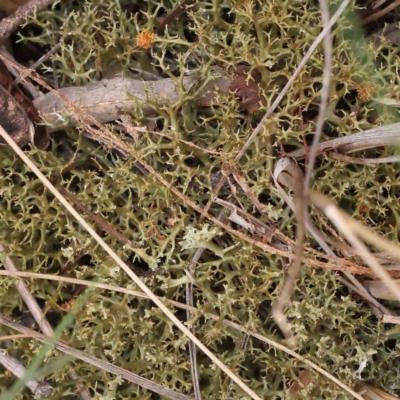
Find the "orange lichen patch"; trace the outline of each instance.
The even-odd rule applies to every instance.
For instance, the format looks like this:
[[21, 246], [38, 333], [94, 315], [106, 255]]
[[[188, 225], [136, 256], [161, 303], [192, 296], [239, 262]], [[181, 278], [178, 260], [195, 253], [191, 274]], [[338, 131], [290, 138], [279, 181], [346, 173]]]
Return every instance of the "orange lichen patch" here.
[[77, 300], [77, 298], [75, 297], [73, 298], [67, 302], [63, 304], [62, 303], [61, 309], [62, 307], [63, 311], [69, 312], [72, 309], [75, 304]]
[[359, 83], [353, 82], [354, 85], [357, 90], [357, 94], [358, 98], [364, 101], [370, 101], [372, 97], [372, 94], [378, 92], [380, 88], [377, 84], [371, 82], [367, 82]]
[[137, 45], [141, 48], [145, 49], [149, 49], [157, 38], [157, 34], [148, 31], [144, 31], [139, 33], [136, 39]]

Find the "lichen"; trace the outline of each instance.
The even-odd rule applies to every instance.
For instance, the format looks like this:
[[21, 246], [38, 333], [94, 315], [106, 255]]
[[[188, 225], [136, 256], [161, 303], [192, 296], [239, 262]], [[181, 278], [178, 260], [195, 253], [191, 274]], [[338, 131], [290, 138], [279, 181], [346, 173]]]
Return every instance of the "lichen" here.
[[[244, 111], [234, 93], [218, 93], [210, 107], [195, 106], [192, 93], [178, 85], [179, 99], [175, 104], [153, 104], [154, 116], [144, 118], [139, 101], [130, 116], [139, 125], [160, 129], [174, 140], [143, 131], [131, 145], [139, 158], [121, 156], [84, 137], [81, 130], [73, 128], [54, 134], [48, 150], [29, 149], [29, 156], [56, 185], [70, 190], [84, 206], [111, 225], [142, 251], [143, 257], [98, 225], [102, 237], [156, 294], [184, 302], [186, 270], [198, 247], [207, 247], [192, 273], [197, 284], [193, 298], [198, 311], [189, 322], [199, 339], [263, 398], [282, 399], [305, 366], [282, 352], [251, 339], [244, 350], [240, 348], [244, 335], [204, 315], [211, 312], [280, 341], [281, 337], [270, 316], [271, 306], [279, 291], [288, 260], [255, 247], [227, 233], [201, 222], [199, 215], [152, 176], [141, 173], [134, 164], [142, 158], [180, 192], [203, 207], [213, 192], [212, 177], [223, 169], [225, 163], [232, 163], [257, 123], [292, 74], [322, 28], [321, 14], [315, 2], [269, 1], [199, 1], [189, 9], [186, 17], [173, 20], [147, 51], [135, 45], [140, 32], [152, 32], [163, 16], [178, 2], [152, 0], [127, 2], [88, 0], [84, 2], [59, 2], [30, 19], [20, 34], [22, 43], [33, 45], [44, 52], [60, 41], [61, 46], [40, 71], [51, 79], [53, 71], [60, 87], [82, 85], [112, 74], [137, 77], [137, 69], [176, 79], [177, 83], [188, 70], [209, 81], [216, 80], [215, 65], [227, 71], [229, 67], [248, 66], [249, 81], [254, 71], [260, 75], [259, 87], [263, 100], [254, 114]], [[400, 365], [400, 344], [387, 336], [385, 326], [377, 321], [366, 304], [354, 301], [335, 273], [304, 266], [292, 301], [287, 310], [300, 353], [354, 388], [360, 379], [399, 396], [397, 372]], [[111, 283], [125, 288], [131, 282], [12, 152], [3, 146], [0, 152], [0, 241], [22, 270]], [[64, 337], [70, 345], [180, 392], [193, 393], [186, 338], [149, 301], [103, 290], [94, 290]], [[323, 139], [345, 135], [396, 120], [398, 112], [389, 107], [376, 108], [372, 100], [378, 90], [398, 96], [398, 47], [385, 42], [372, 48], [368, 41], [346, 37], [353, 28], [354, 15], [345, 13], [335, 30], [331, 93]], [[263, 221], [272, 218], [283, 233], [294, 240], [294, 216], [270, 185], [273, 160], [279, 156], [279, 142], [289, 149], [301, 147], [314, 131], [321, 93], [324, 60], [322, 47], [317, 49], [265, 127], [236, 167], [260, 201], [265, 204], [266, 215], [261, 216], [243, 192], [236, 191], [243, 207]], [[396, 164], [382, 164], [375, 168], [319, 158], [313, 188], [329, 195], [351, 214], [392, 240], [398, 239], [397, 209], [400, 193], [397, 185], [399, 174]], [[56, 384], [56, 398], [75, 389], [66, 374], [73, 368], [90, 392], [101, 398], [154, 398], [149, 392], [77, 360], [49, 374]], [[203, 399], [219, 400], [231, 393], [233, 399], [247, 398], [199, 351], [198, 368]], [[49, 295], [61, 306], [75, 297], [78, 286], [42, 280], [28, 280], [29, 288], [47, 311], [47, 318], [56, 327], [62, 312], [49, 304]], [[312, 384], [303, 391], [307, 398], [351, 399], [341, 388], [311, 370]], [[0, 300], [5, 314], [21, 319], [26, 309], [10, 279], [0, 280]], [[13, 351], [29, 362], [35, 356], [28, 339], [13, 341]], [[180, 140], [225, 153], [223, 159], [189, 146]], [[392, 155], [392, 148], [367, 151], [368, 156]], [[0, 387], [9, 387], [11, 379], [0, 372]], [[215, 216], [221, 209], [214, 203], [210, 211]], [[317, 226], [325, 231], [325, 226], [311, 214]], [[220, 195], [227, 200], [231, 190]], [[27, 391], [19, 398], [31, 398]], [[184, 320], [184, 312], [175, 313]]]

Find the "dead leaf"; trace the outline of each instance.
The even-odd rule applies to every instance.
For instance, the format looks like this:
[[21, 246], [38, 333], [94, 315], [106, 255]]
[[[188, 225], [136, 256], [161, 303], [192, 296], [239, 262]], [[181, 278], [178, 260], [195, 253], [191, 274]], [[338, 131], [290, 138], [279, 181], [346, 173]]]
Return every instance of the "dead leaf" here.
[[[32, 102], [19, 87], [13, 85], [14, 79], [2, 62], [0, 65], [0, 84], [2, 91], [0, 95], [1, 100], [0, 113], [0, 123], [9, 134], [13, 137], [16, 142], [22, 146], [30, 141], [29, 132], [29, 120], [33, 123], [34, 133], [34, 143], [36, 147], [43, 149], [48, 146], [49, 136], [44, 125], [38, 125], [42, 122], [38, 113]], [[9, 128], [5, 127], [8, 123]], [[2, 139], [1, 143], [5, 143]]]
[[[89, 114], [100, 123], [104, 123], [118, 119], [121, 112], [129, 112], [139, 102], [135, 98], [145, 101], [149, 98], [153, 100], [157, 99], [162, 102], [169, 101], [173, 103], [178, 100], [179, 96], [176, 90], [175, 82], [171, 79], [165, 79], [154, 82], [145, 82], [138, 80], [127, 78], [113, 78], [91, 83], [85, 86], [61, 88], [57, 92], [64, 96], [71, 102], [78, 106], [81, 110]], [[43, 119], [52, 125], [52, 129], [60, 128], [68, 125], [77, 126], [78, 122], [74, 117], [75, 112], [73, 108], [62, 100], [57, 94], [51, 92], [34, 100], [34, 103]], [[144, 104], [142, 110], [145, 115], [150, 114], [153, 110], [152, 106]], [[184, 83], [185, 87], [190, 88], [193, 78], [184, 78]]]
[[[113, 78], [91, 83], [86, 86], [62, 88], [57, 91], [86, 113], [96, 119], [99, 123], [103, 123], [116, 120], [120, 118], [121, 113], [130, 112], [134, 106], [141, 102], [142, 111], [145, 116], [155, 112], [149, 101], [156, 101], [160, 103], [175, 103], [179, 98], [175, 81], [168, 78], [156, 81], [143, 81], [130, 78]], [[78, 122], [74, 116], [76, 111], [55, 93], [51, 92], [38, 98], [33, 101], [43, 119], [50, 124], [53, 131], [67, 126], [77, 126]], [[217, 90], [227, 92], [231, 83], [230, 78], [218, 78], [206, 85], [203, 93], [194, 99], [198, 106], [210, 106]], [[183, 83], [185, 90], [189, 90], [199, 79], [192, 75], [184, 78]], [[211, 93], [211, 97], [207, 96]]]
[[234, 78], [232, 84], [230, 88], [231, 91], [235, 92], [239, 99], [241, 107], [246, 110], [249, 114], [253, 114], [255, 112], [259, 109], [261, 104], [266, 104], [266, 99], [260, 95], [260, 78], [259, 74], [255, 70], [249, 79], [248, 68], [242, 66], [238, 66], [233, 69], [234, 74]]
[[[29, 142], [29, 121], [24, 111], [11, 95], [0, 85], [0, 124], [14, 140], [17, 144], [23, 145]], [[0, 139], [0, 143], [5, 144], [4, 139]]]

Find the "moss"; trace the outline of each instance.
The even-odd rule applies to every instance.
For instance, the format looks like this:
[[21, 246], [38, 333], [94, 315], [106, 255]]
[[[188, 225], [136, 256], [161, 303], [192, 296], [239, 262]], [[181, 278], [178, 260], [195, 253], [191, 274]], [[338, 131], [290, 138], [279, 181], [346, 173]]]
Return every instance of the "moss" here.
[[[234, 93], [219, 94], [211, 107], [194, 106], [191, 94], [180, 90], [180, 99], [175, 105], [153, 105], [157, 115], [144, 120], [139, 105], [131, 111], [138, 124], [154, 124], [173, 137], [173, 141], [145, 132], [132, 145], [136, 152], [174, 186], [196, 203], [204, 205], [211, 195], [211, 174], [221, 170], [223, 162], [232, 162], [256, 124], [292, 74], [322, 27], [320, 12], [313, 2], [269, 1], [228, 1], [196, 2], [185, 17], [172, 21], [154, 43], [150, 53], [134, 45], [139, 32], [152, 31], [170, 5], [153, 0], [126, 2], [111, 0], [88, 2], [60, 2], [32, 18], [21, 33], [22, 43], [33, 43], [44, 52], [60, 41], [61, 47], [41, 71], [46, 77], [53, 70], [60, 86], [82, 85], [100, 78], [113, 68], [123, 75], [133, 75], [136, 68], [178, 80], [189, 68], [210, 81], [218, 77], [211, 67], [217, 65], [227, 70], [229, 66], [246, 65], [261, 75], [259, 87], [266, 101], [254, 115], [243, 111]], [[125, 159], [82, 137], [81, 132], [71, 128], [54, 136], [47, 151], [30, 150], [30, 156], [54, 183], [71, 191], [85, 206], [131, 240], [146, 256], [142, 257], [107, 232], [100, 231], [105, 240], [158, 295], [185, 301], [184, 272], [196, 250], [200, 234], [207, 248], [195, 269], [195, 303], [199, 310], [190, 322], [199, 338], [263, 398], [274, 399], [285, 398], [287, 390], [305, 366], [281, 352], [252, 339], [245, 350], [239, 348], [244, 335], [203, 316], [209, 311], [279, 340], [279, 332], [269, 316], [272, 303], [278, 294], [287, 260], [268, 253], [199, 222], [199, 215], [151, 176], [138, 173], [131, 158]], [[385, 326], [376, 321], [367, 305], [353, 301], [334, 273], [305, 267], [287, 314], [299, 339], [299, 352], [352, 387], [361, 379], [396, 394], [400, 347], [385, 334]], [[112, 283], [126, 287], [130, 281], [10, 151], [2, 147], [0, 183], [0, 239], [21, 269]], [[186, 338], [148, 301], [96, 289], [64, 336], [71, 345], [178, 391], [193, 393]], [[341, 136], [396, 120], [398, 113], [388, 108], [377, 109], [365, 92], [379, 90], [396, 97], [398, 90], [398, 48], [385, 43], [375, 47], [360, 39], [356, 44], [345, 35], [352, 29], [352, 14], [345, 14], [335, 31], [331, 96], [324, 138]], [[273, 218], [282, 232], [294, 239], [294, 222], [292, 214], [271, 187], [271, 165], [279, 153], [278, 142], [289, 148], [301, 147], [316, 126], [323, 69], [323, 52], [319, 47], [237, 167], [255, 193], [267, 204], [265, 217]], [[397, 239], [398, 172], [395, 163], [372, 168], [320, 158], [313, 187], [331, 197], [357, 218], [390, 238]], [[86, 386], [100, 398], [152, 399], [151, 393], [76, 360], [50, 375], [57, 384], [55, 398], [73, 387], [65, 375], [73, 367]], [[198, 353], [198, 366], [203, 399], [224, 399], [231, 390], [233, 400], [245, 398], [203, 354]], [[48, 310], [47, 317], [54, 326], [61, 318], [60, 311], [51, 307], [49, 296], [61, 305], [75, 297], [76, 286], [32, 279], [28, 287]], [[313, 384], [303, 393], [311, 398], [346, 399], [350, 397], [326, 379], [311, 371]], [[25, 308], [8, 278], [0, 281], [0, 300], [5, 313], [21, 319]], [[34, 343], [25, 339], [14, 342], [15, 351], [29, 362], [34, 355]], [[227, 154], [225, 161], [183, 144], [178, 138]], [[237, 192], [242, 205], [253, 214], [257, 212], [243, 193]], [[390, 155], [392, 148], [369, 151], [368, 156]], [[211, 239], [217, 234], [227, 248], [222, 250]], [[0, 373], [0, 385], [5, 389], [11, 380]], [[210, 211], [216, 215], [220, 208], [214, 205]]]

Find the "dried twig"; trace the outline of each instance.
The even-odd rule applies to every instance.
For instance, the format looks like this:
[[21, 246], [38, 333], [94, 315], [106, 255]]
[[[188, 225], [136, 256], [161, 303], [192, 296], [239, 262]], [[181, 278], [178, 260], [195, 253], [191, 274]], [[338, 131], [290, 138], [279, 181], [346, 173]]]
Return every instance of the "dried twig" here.
[[[300, 355], [275, 341], [255, 332], [248, 330], [240, 325], [228, 320], [224, 319], [222, 321], [224, 325], [229, 326], [235, 329], [259, 340], [264, 343], [280, 350], [303, 362], [329, 379], [350, 393], [358, 399], [363, 400], [363, 398], [330, 374], [312, 362], [304, 358]], [[46, 274], [42, 274], [27, 272], [21, 272], [19, 271], [15, 273], [0, 270], [0, 275], [15, 276], [30, 278], [46, 279], [55, 281], [71, 283], [104, 289], [123, 293], [136, 296], [140, 298], [150, 298], [146, 294], [142, 292], [106, 284], [99, 283], [72, 278]], [[197, 311], [197, 308], [173, 300], [163, 299], [173, 306], [181, 309], [188, 310], [194, 313]], [[220, 316], [214, 314], [206, 313], [205, 316], [214, 320], [214, 321], [221, 322]]]
[[[28, 68], [34, 70], [35, 70], [43, 63], [52, 55], [57, 52], [61, 45], [61, 42], [58, 42], [56, 45], [45, 54], [41, 57]], [[19, 84], [22, 79], [20, 75], [14, 82], [15, 85]]]
[[291, 247], [294, 247], [294, 242], [289, 238], [276, 229], [272, 224], [268, 225], [262, 222], [242, 208], [238, 207], [231, 203], [216, 197], [215, 202], [224, 207], [232, 212], [228, 219], [237, 224], [252, 232], [260, 236], [266, 243], [270, 243], [273, 236], [275, 236], [284, 243]]
[[[32, 99], [38, 98], [40, 96], [40, 92], [29, 82], [26, 81], [22, 83], [22, 84], [27, 92], [31, 95]], [[17, 79], [17, 80], [20, 79], [20, 74], [16, 68], [7, 63], [5, 63], [5, 65], [7, 69], [13, 77]], [[0, 54], [12, 60], [13, 60], [16, 64], [17, 62], [14, 58], [8, 51], [6, 47], [6, 46], [0, 44]], [[15, 82], [14, 80], [14, 84], [16, 84]]]
[[[149, 380], [122, 368], [87, 354], [68, 345], [60, 341], [56, 341], [50, 345], [64, 353], [72, 356], [112, 374], [122, 377], [128, 381], [173, 400], [193, 400], [192, 397], [179, 393]], [[49, 337], [45, 338], [36, 336], [36, 332], [3, 316], [0, 316], [0, 323], [19, 332], [30, 335], [35, 339], [46, 344]]]
[[328, 27], [328, 31], [324, 38], [324, 66], [323, 83], [320, 106], [316, 129], [314, 135], [312, 145], [309, 152], [308, 163], [305, 178], [301, 174], [291, 177], [291, 186], [294, 192], [295, 203], [295, 207], [294, 211], [297, 223], [296, 228], [296, 257], [289, 271], [288, 276], [278, 297], [273, 306], [273, 316], [275, 321], [287, 338], [292, 337], [289, 325], [284, 314], [284, 309], [291, 297], [297, 280], [301, 270], [301, 262], [304, 251], [306, 228], [306, 217], [308, 214], [308, 197], [310, 184], [317, 154], [317, 147], [322, 133], [329, 94], [332, 63], [332, 53], [331, 32], [329, 24], [329, 9], [326, 0], [320, 0], [320, 5], [324, 27]]
[[13, 14], [6, 18], [0, 21], [0, 41], [2, 41], [10, 36], [12, 32], [18, 28], [26, 19], [28, 16], [36, 11], [36, 12], [48, 7], [55, 1], [53, 0], [31, 0], [26, 4], [18, 8]]
[[383, 9], [378, 11], [375, 13], [365, 18], [361, 21], [361, 24], [364, 25], [368, 24], [382, 17], [388, 13], [393, 10], [400, 5], [400, 0], [397, 0]]
[[156, 30], [156, 33], [160, 33], [170, 22], [182, 16], [183, 13], [185, 13], [186, 9], [192, 5], [197, 1], [195, 0], [182, 0], [174, 9], [170, 11], [166, 17], [162, 20]]
[[[289, 343], [291, 348], [295, 345], [289, 324], [284, 314], [284, 310], [292, 294], [295, 284], [300, 273], [304, 250], [303, 250], [305, 242], [305, 231], [307, 215], [303, 197], [304, 191], [304, 178], [300, 169], [292, 169], [292, 174], [284, 173], [282, 174], [287, 182], [286, 186], [289, 186], [293, 190], [295, 202], [294, 212], [297, 223], [296, 228], [296, 235], [295, 258], [292, 263], [288, 272], [288, 276], [285, 280], [282, 288], [278, 296], [273, 305], [272, 315], [276, 323], [287, 339], [291, 339]], [[283, 180], [282, 175], [279, 180]]]
[[[100, 82], [94, 82], [84, 86], [79, 86], [62, 88], [55, 92], [48, 93], [36, 99], [34, 103], [43, 119], [49, 123], [54, 131], [67, 125], [78, 126], [80, 121], [74, 115], [76, 111], [69, 103], [79, 104], [79, 108], [95, 119], [97, 123], [103, 123], [120, 119], [121, 113], [130, 111], [134, 105], [138, 103], [138, 99], [143, 101], [150, 100], [173, 104], [179, 99], [176, 82], [169, 77], [159, 81], [150, 81], [146, 82], [136, 79], [118, 77], [111, 79], [104, 79]], [[193, 76], [183, 77], [183, 86], [188, 90], [196, 80]], [[141, 111], [146, 115], [151, 115], [154, 111], [150, 103], [146, 102], [143, 106]], [[84, 118], [86, 123], [90, 122], [89, 118]]]
[[[192, 333], [165, 305], [130, 268], [110, 247], [67, 201], [15, 143], [12, 139], [2, 127], [0, 127], [0, 134], [12, 148], [15, 152], [35, 174], [42, 182], [45, 186], [59, 201], [74, 217], [80, 224], [97, 242], [107, 253], [126, 273], [139, 287], [142, 291], [146, 293], [150, 298], [172, 322], [202, 350], [219, 368], [223, 371], [245, 392], [251, 397], [256, 400], [261, 400], [259, 396], [253, 391], [224, 364], [206, 347], [195, 337]], [[146, 164], [146, 168], [150, 167]]]

